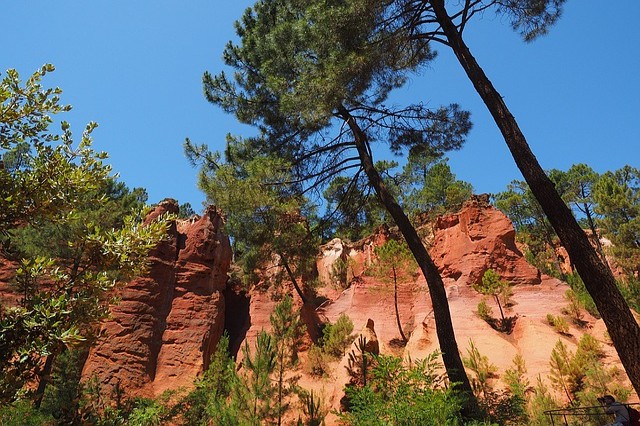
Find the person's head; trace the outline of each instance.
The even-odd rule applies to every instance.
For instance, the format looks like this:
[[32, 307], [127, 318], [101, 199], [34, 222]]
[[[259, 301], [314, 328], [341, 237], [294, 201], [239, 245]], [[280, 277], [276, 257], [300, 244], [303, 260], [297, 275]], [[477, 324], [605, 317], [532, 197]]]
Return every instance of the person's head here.
[[615, 402], [615, 398], [613, 396], [609, 395], [605, 395], [597, 400], [606, 405], [609, 405]]

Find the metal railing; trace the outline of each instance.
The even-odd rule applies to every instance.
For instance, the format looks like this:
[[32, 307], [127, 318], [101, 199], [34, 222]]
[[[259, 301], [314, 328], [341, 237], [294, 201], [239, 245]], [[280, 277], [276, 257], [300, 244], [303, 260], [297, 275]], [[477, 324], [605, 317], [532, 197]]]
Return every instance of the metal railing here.
[[[606, 407], [601, 405], [596, 406], [578, 407], [543, 411], [548, 416], [553, 426], [559, 425], [570, 426], [576, 425], [585, 426], [602, 426], [612, 421], [612, 415], [605, 412]], [[640, 403], [622, 403], [623, 405], [633, 407], [637, 409], [640, 407]]]

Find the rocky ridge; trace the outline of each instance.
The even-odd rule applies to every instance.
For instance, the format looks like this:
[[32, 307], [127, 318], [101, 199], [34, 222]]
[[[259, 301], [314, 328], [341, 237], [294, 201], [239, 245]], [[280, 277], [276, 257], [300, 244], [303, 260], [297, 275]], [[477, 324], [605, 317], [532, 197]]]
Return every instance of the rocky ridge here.
[[[203, 370], [223, 331], [227, 328], [232, 338], [232, 347], [236, 350], [247, 342], [251, 348], [260, 329], [270, 330], [269, 317], [276, 303], [268, 292], [257, 288], [245, 294], [228, 287], [227, 277], [231, 260], [230, 240], [222, 233], [223, 217], [214, 207], [209, 207], [202, 216], [178, 221], [169, 229], [167, 238], [150, 255], [150, 267], [147, 274], [132, 281], [120, 290], [120, 303], [112, 307], [111, 317], [101, 325], [101, 336], [91, 350], [83, 371], [83, 379], [96, 378], [102, 389], [115, 393], [118, 389], [127, 395], [158, 396], [164, 391], [190, 385]], [[546, 323], [546, 314], [561, 315], [567, 304], [564, 295], [569, 286], [559, 280], [544, 275], [526, 262], [515, 241], [515, 231], [507, 217], [488, 203], [487, 197], [479, 196], [467, 202], [458, 213], [445, 216], [419, 230], [444, 279], [458, 344], [464, 355], [470, 341], [503, 372], [517, 353], [524, 358], [531, 383], [539, 375], [548, 376], [550, 352], [557, 341], [562, 340], [573, 352], [581, 335], [587, 331], [603, 343], [607, 354], [603, 362], [609, 365], [620, 365], [615, 352], [606, 341], [603, 322], [585, 314], [586, 328], [571, 327], [569, 333], [560, 335]], [[378, 351], [419, 359], [436, 350], [438, 345], [426, 283], [420, 273], [399, 285], [398, 294], [401, 323], [410, 340], [404, 345], [398, 345], [399, 335], [395, 318], [392, 288], [367, 272], [375, 260], [375, 248], [394, 236], [392, 230], [382, 228], [371, 237], [353, 244], [335, 239], [323, 247], [317, 261], [318, 276], [323, 284], [318, 293], [327, 300], [316, 311], [320, 317], [332, 322], [345, 312], [353, 321], [355, 329], [377, 340]], [[487, 269], [493, 269], [513, 286], [513, 304], [507, 314], [518, 317], [513, 332], [508, 335], [495, 331], [474, 312], [482, 298], [473, 288]], [[300, 386], [318, 391], [333, 408], [338, 407], [346, 381], [345, 358], [335, 365], [331, 375], [323, 380], [302, 375]], [[6, 286], [16, 268], [4, 259], [0, 265], [0, 295], [5, 303], [11, 303], [12, 297]], [[339, 259], [347, 264], [347, 288], [339, 287], [333, 276], [334, 266]], [[177, 212], [177, 204], [165, 201], [146, 220], [152, 220], [164, 212]]]

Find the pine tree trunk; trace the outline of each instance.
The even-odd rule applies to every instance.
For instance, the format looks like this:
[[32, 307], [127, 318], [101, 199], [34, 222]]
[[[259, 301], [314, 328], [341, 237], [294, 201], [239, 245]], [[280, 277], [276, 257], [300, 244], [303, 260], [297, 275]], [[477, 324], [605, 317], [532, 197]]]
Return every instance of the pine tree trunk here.
[[308, 299], [305, 296], [302, 290], [298, 284], [297, 280], [291, 269], [289, 264], [285, 257], [281, 254], [279, 254], [280, 258], [285, 269], [292, 282], [294, 288], [302, 301], [305, 305], [309, 303]]
[[481, 413], [463, 364], [456, 341], [444, 284], [436, 266], [423, 244], [417, 232], [400, 206], [386, 187], [373, 162], [367, 137], [346, 109], [342, 108], [338, 111], [341, 118], [345, 120], [354, 136], [354, 141], [364, 170], [372, 187], [400, 230], [426, 279], [433, 307], [434, 317], [439, 344], [446, 371], [451, 383], [457, 383], [457, 388], [464, 394], [465, 400], [463, 410], [465, 415], [474, 418], [481, 418]]
[[623, 297], [617, 287], [611, 270], [600, 258], [572, 214], [555, 189], [554, 185], [544, 172], [530, 148], [516, 121], [499, 94], [472, 55], [445, 9], [444, 0], [428, 0], [439, 24], [457, 58], [496, 122], [517, 165], [567, 251], [604, 321], [610, 336], [627, 374], [636, 392], [640, 395], [640, 358], [637, 351], [640, 346], [640, 328]]
[[394, 302], [396, 318], [398, 329], [403, 341], [407, 344], [408, 340], [402, 329], [402, 327], [399, 312], [398, 301], [398, 297], [397, 276], [395, 266], [392, 266], [393, 273], [394, 287]]

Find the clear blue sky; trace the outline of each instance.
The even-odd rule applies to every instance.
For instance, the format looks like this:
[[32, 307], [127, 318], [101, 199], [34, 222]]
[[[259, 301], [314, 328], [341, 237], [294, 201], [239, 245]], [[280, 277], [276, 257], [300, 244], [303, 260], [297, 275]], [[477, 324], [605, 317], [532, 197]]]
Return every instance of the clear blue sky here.
[[[64, 89], [63, 101], [75, 107], [66, 118], [79, 135], [87, 121], [96, 121], [101, 125], [94, 133], [96, 148], [110, 152], [110, 163], [130, 187], [146, 187], [153, 203], [169, 196], [189, 203], [199, 212], [204, 197], [196, 187], [196, 171], [188, 164], [181, 148], [185, 137], [221, 150], [226, 133], [248, 132], [232, 118], [206, 102], [202, 94], [201, 77], [205, 69], [217, 74], [223, 67], [220, 59], [225, 43], [234, 36], [233, 23], [252, 2], [246, 0], [132, 1], [116, 0], [4, 1], [0, 5], [2, 18], [0, 72], [15, 67], [24, 78], [44, 63], [53, 63], [57, 69], [44, 83]], [[621, 0], [611, 3], [592, 0], [568, 0], [564, 15], [548, 36], [525, 45], [505, 22], [487, 15], [467, 29], [466, 42], [511, 109], [543, 167], [566, 169], [573, 163], [585, 162], [601, 173], [628, 164], [639, 168], [640, 116], [640, 0]], [[451, 54], [444, 48], [439, 48], [440, 56], [431, 67], [413, 78], [398, 99], [428, 102], [434, 106], [454, 102], [471, 111], [474, 128], [464, 149], [451, 155], [451, 166], [458, 177], [472, 183], [476, 192], [499, 192], [513, 179], [521, 178], [491, 118]]]

